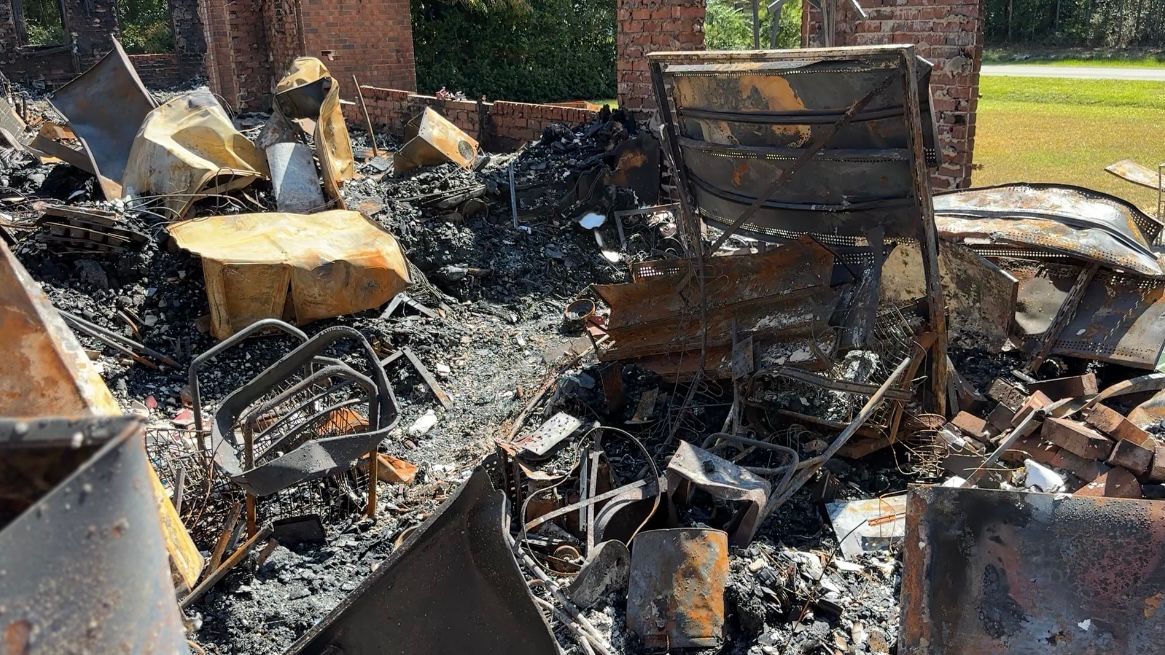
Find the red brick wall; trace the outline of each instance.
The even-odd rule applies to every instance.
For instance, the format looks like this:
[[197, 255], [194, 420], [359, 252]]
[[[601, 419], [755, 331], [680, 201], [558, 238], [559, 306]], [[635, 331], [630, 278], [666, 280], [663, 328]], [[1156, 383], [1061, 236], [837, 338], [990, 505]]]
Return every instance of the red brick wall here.
[[263, 12], [265, 28], [265, 34], [272, 74], [276, 80], [282, 77], [284, 71], [288, 70], [292, 61], [304, 53], [304, 36], [300, 27], [299, 3], [295, 0], [266, 0], [263, 4]]
[[[589, 121], [597, 115], [596, 111], [562, 106], [501, 101], [477, 103], [469, 101], [441, 100], [434, 97], [414, 94], [408, 91], [361, 85], [362, 90], [374, 127], [400, 135], [409, 119], [423, 111], [425, 107], [431, 107], [492, 150], [514, 149], [524, 142], [540, 138], [545, 127], [555, 122], [575, 125]], [[350, 125], [364, 130], [365, 120], [359, 105], [344, 106], [345, 116]]]
[[228, 105], [237, 110], [264, 110], [270, 108], [270, 92], [272, 85], [272, 71], [266, 37], [267, 27], [264, 19], [263, 0], [204, 0], [206, 15], [206, 40], [209, 45], [209, 57], [208, 76], [211, 89], [225, 99]]
[[55, 48], [26, 48], [20, 41], [11, 1], [0, 0], [0, 65], [5, 75], [16, 82], [54, 88], [63, 84], [92, 65], [112, 48], [111, 36], [118, 34], [118, 27], [114, 0], [63, 0], [61, 4], [66, 42]]
[[523, 142], [538, 139], [546, 127], [553, 123], [563, 123], [569, 125], [575, 125], [589, 121], [596, 116], [599, 112], [585, 109], [554, 105], [521, 103], [502, 101], [495, 101], [490, 112], [490, 122], [494, 147], [508, 149], [515, 148]]
[[617, 47], [616, 78], [620, 107], [634, 111], [655, 109], [655, 102], [646, 54], [658, 51], [702, 50], [704, 45], [705, 0], [617, 0]]
[[183, 60], [175, 53], [167, 53], [163, 54], [152, 54], [130, 55], [130, 60], [142, 81], [148, 88], [167, 88], [182, 84], [190, 80], [192, 76], [187, 74], [183, 67]]
[[351, 77], [355, 72], [362, 84], [415, 90], [415, 76], [409, 0], [202, 0], [205, 4], [209, 55], [208, 72], [213, 88], [237, 108], [263, 110], [270, 107], [270, 92], [274, 82], [283, 76], [293, 59], [300, 56], [319, 57], [338, 81], [346, 99], [352, 99]]
[[[870, 18], [862, 20], [848, 8], [838, 19], [834, 45], [915, 44], [920, 55], [934, 64], [931, 85], [941, 147], [942, 165], [931, 177], [935, 189], [965, 188], [971, 181], [980, 68], [983, 48], [982, 6], [978, 0], [861, 0]], [[816, 44], [819, 27], [811, 10], [807, 9], [810, 44]]]
[[[116, 13], [116, 0], [64, 0], [61, 4], [67, 42], [58, 48], [28, 48], [21, 43], [11, 1], [0, 0], [0, 69], [14, 81], [53, 88], [65, 83], [86, 69], [112, 49], [112, 38], [119, 36], [121, 30]], [[165, 87], [188, 81], [204, 72], [206, 48], [200, 0], [170, 0], [172, 24], [174, 35], [174, 51], [169, 53], [131, 56], [143, 80], [147, 85]]]
[[303, 27], [304, 54], [320, 58], [343, 87], [350, 87], [352, 75], [356, 74], [361, 84], [401, 89], [416, 90], [416, 84], [410, 6], [409, 0], [301, 0], [301, 23]]
[[238, 100], [239, 91], [235, 72], [233, 50], [230, 38], [230, 21], [226, 8], [225, 0], [203, 0], [199, 7], [204, 27], [207, 50], [205, 61], [205, 72], [210, 89], [221, 97], [233, 108], [239, 109]]

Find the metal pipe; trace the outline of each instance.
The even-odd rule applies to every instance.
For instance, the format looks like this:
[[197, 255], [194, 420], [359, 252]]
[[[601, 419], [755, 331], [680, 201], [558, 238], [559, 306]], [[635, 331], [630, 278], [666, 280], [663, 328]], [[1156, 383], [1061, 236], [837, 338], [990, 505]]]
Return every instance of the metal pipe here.
[[519, 229], [518, 211], [514, 178], [514, 160], [511, 160], [508, 169], [510, 200], [513, 225], [515, 229]]
[[373, 157], [379, 157], [379, 151], [376, 143], [376, 139], [369, 113], [367, 109], [360, 85], [355, 74], [353, 74], [352, 79], [357, 93], [361, 108], [365, 118], [369, 134], [369, 140], [371, 144]]
[[118, 340], [125, 344], [138, 350], [145, 354], [156, 358], [168, 366], [176, 368], [180, 368], [180, 366], [175, 360], [134, 340], [90, 322], [80, 317], [63, 310], [57, 310], [63, 317], [78, 324], [83, 325], [112, 339]]
[[67, 322], [76, 330], [94, 338], [112, 348], [124, 354], [134, 360], [134, 361], [150, 368], [158, 368], [157, 364], [139, 355], [127, 346], [101, 333], [91, 329], [90, 327], [73, 322], [66, 319]]

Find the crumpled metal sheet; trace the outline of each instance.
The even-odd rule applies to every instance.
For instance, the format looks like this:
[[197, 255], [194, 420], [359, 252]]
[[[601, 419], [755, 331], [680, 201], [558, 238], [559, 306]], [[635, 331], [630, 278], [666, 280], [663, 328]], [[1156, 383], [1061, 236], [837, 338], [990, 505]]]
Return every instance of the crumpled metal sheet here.
[[1162, 190], [1165, 186], [1162, 185], [1160, 172], [1149, 168], [1131, 160], [1126, 159], [1111, 164], [1105, 168], [1106, 171], [1129, 182], [1150, 188], [1156, 191]]
[[[393, 173], [399, 174], [421, 167], [450, 163], [466, 169], [471, 168], [477, 159], [479, 148], [478, 142], [433, 109], [426, 107], [420, 116], [414, 119], [416, 134], [399, 150], [393, 155]], [[411, 121], [409, 127], [414, 127]]]
[[[965, 246], [947, 243], [939, 249], [939, 269], [946, 306], [950, 316], [949, 335], [952, 343], [965, 347], [1000, 350], [1008, 339], [1016, 312], [1018, 285], [1015, 277]], [[887, 257], [882, 267], [881, 300], [895, 306], [905, 306], [917, 298], [926, 296], [921, 253], [914, 243], [900, 243]]]
[[340, 105], [339, 85], [319, 59], [312, 57], [300, 57], [294, 60], [287, 75], [280, 80], [275, 89], [276, 108], [289, 119], [309, 119], [315, 122], [314, 139], [325, 192], [340, 208], [345, 206], [339, 190], [342, 183], [354, 178], [356, 174], [354, 157], [349, 136]]
[[[713, 257], [704, 262], [708, 328], [706, 346], [710, 348], [731, 346], [734, 322], [738, 340], [752, 336], [755, 342], [779, 342], [802, 341], [829, 332], [827, 322], [838, 299], [829, 286], [833, 267], [833, 254], [812, 239], [806, 238], [760, 255]], [[597, 346], [600, 361], [612, 361], [692, 351], [700, 349], [700, 314], [698, 286], [688, 260], [661, 260], [634, 264], [631, 283], [592, 287], [612, 310], [605, 334], [607, 339]]]
[[[1148, 370], [1160, 369], [1165, 351], [1165, 281], [1132, 276], [1101, 270], [1093, 278], [1087, 287], [1073, 317], [1061, 332], [1052, 349], [1052, 354], [1105, 361]], [[1034, 351], [1067, 296], [1080, 270], [1079, 266], [1052, 263], [1019, 265], [1011, 261], [1004, 263], [1019, 282], [1016, 322], [1025, 350]]]
[[83, 419], [0, 419], [0, 568], [4, 578], [0, 588], [0, 652], [12, 655], [47, 653], [140, 653], [144, 655], [188, 654], [186, 637], [168, 568], [165, 538], [159, 523], [141, 419], [129, 417], [92, 417]]
[[771, 488], [768, 481], [731, 462], [682, 440], [666, 468], [667, 487], [673, 496], [690, 484], [718, 499], [743, 502], [748, 505], [733, 520], [733, 525], [725, 527], [731, 531], [730, 540], [732, 545], [742, 547], [750, 543], [759, 525], [760, 513], [767, 501]]
[[901, 599], [900, 653], [906, 655], [1045, 655], [1049, 653], [1118, 653], [1140, 655], [1159, 653], [1165, 636], [1165, 612], [1160, 607], [1165, 587], [1165, 505], [1157, 501], [1101, 498], [975, 489], [916, 487], [909, 490]]
[[0, 416], [23, 416], [119, 414], [120, 409], [81, 345], [42, 291], [5, 244], [0, 240], [0, 334], [2, 338], [5, 364], [0, 379]]
[[557, 643], [534, 602], [507, 540], [508, 503], [503, 492], [496, 489], [485, 467], [497, 469], [496, 457], [490, 458], [399, 548], [332, 612], [288, 649], [288, 655], [328, 655], [338, 652], [348, 655], [444, 655], [452, 653], [473, 653], [483, 655], [553, 655], [558, 652]]
[[1048, 184], [1011, 184], [938, 194], [934, 198], [936, 224], [942, 239], [964, 243], [976, 249], [1003, 247], [1023, 251], [1041, 251], [1070, 256], [1152, 277], [1165, 277], [1165, 269], [1151, 246], [1162, 230], [1162, 225], [1130, 204], [1112, 196], [1076, 187]]
[[147, 115], [156, 108], [156, 104], [141, 81], [121, 45], [116, 39], [112, 39], [113, 49], [90, 69], [55, 92], [50, 99], [52, 106], [65, 116], [70, 126], [84, 146], [106, 198], [112, 200], [120, 197], [122, 180], [136, 135]]
[[168, 196], [162, 200], [174, 219], [183, 218], [191, 204], [201, 196], [223, 193], [245, 187], [257, 179], [270, 177], [264, 153], [235, 128], [230, 118], [211, 92], [204, 87], [175, 97], [148, 113], [130, 151], [123, 181], [124, 193], [131, 197], [154, 195]]
[[407, 262], [393, 235], [355, 211], [334, 210], [313, 214], [262, 213], [200, 218], [171, 225], [168, 229], [179, 246], [201, 256], [211, 314], [211, 332], [221, 340], [261, 318], [290, 318], [301, 324], [378, 307], [406, 288], [410, 281]]

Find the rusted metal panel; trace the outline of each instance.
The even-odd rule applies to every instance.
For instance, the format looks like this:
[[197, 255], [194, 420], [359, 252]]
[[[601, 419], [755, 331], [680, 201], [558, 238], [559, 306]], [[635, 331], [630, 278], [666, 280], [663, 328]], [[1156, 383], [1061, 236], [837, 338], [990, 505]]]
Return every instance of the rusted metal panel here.
[[142, 420], [129, 417], [96, 417], [83, 419], [0, 419], [0, 556], [4, 584], [0, 584], [0, 652], [15, 655], [76, 652], [163, 655], [189, 652], [167, 562], [167, 554], [143, 440]]
[[[714, 61], [704, 53], [686, 58], [683, 53], [663, 53], [652, 56], [669, 63], [668, 72], [674, 76], [675, 109], [683, 135], [715, 143], [749, 146], [804, 145], [818, 131], [837, 121], [852, 101], [896, 66], [892, 58], [882, 57], [891, 50], [880, 48], [856, 48], [852, 49], [785, 51], [777, 58], [771, 53], [740, 52]], [[867, 147], [871, 142], [890, 147], [908, 148], [904, 126], [904, 93], [900, 87], [881, 96], [864, 109], [836, 139], [837, 148]], [[931, 68], [925, 64], [918, 66], [918, 86], [928, 88]], [[925, 131], [926, 147], [932, 150], [935, 144], [933, 122], [925, 121], [931, 128]], [[924, 117], [930, 114], [928, 97], [921, 109]], [[841, 53], [840, 57], [830, 57], [829, 52]]]
[[1150, 188], [1156, 191], [1160, 191], [1165, 188], [1161, 181], [1160, 171], [1149, 168], [1131, 160], [1126, 159], [1111, 164], [1105, 168], [1106, 171], [1129, 182]]
[[145, 118], [156, 106], [118, 40], [112, 39], [113, 49], [94, 66], [55, 92], [49, 99], [53, 106], [66, 118], [87, 152], [107, 199], [115, 199], [121, 196], [121, 183], [135, 138]]
[[[484, 655], [552, 655], [558, 652], [556, 642], [533, 600], [507, 540], [508, 509], [505, 494], [495, 488], [485, 468], [479, 467], [469, 479], [341, 604], [287, 650], [289, 655], [445, 655], [451, 653], [476, 653]], [[482, 467], [497, 468], [496, 460], [488, 460]]]
[[[737, 337], [769, 342], [816, 336], [828, 331], [826, 323], [838, 299], [828, 286], [832, 274], [833, 254], [812, 239], [806, 239], [760, 255], [713, 257], [704, 262], [704, 290], [708, 326], [706, 347], [731, 346], [734, 321]], [[608, 361], [681, 352], [701, 347], [699, 286], [688, 260], [644, 262], [633, 267], [633, 283], [614, 285], [595, 285], [595, 291], [612, 309], [605, 340], [599, 347], [600, 360]]]
[[478, 142], [431, 108], [426, 107], [416, 125], [416, 135], [394, 154], [394, 173], [402, 173], [419, 167], [436, 165], [448, 162], [463, 168], [470, 168], [475, 163], [479, 149]]
[[81, 345], [36, 283], [4, 243], [0, 242], [0, 334], [2, 338], [5, 364], [0, 375], [0, 416], [26, 416], [120, 414], [118, 406]]
[[743, 547], [750, 543], [759, 524], [761, 510], [767, 502], [770, 489], [770, 483], [731, 462], [682, 440], [678, 447], [668, 464], [666, 472], [669, 493], [683, 504], [687, 503], [695, 487], [719, 499], [744, 503], [745, 507], [734, 516], [727, 528], [732, 530], [731, 540], [733, 545]]
[[[1155, 280], [1101, 270], [1090, 280], [1074, 313], [1053, 344], [1051, 354], [1092, 359], [1152, 370], [1160, 367], [1165, 345], [1165, 280]], [[1016, 319], [1025, 350], [1034, 351], [1062, 305], [1068, 297], [1082, 267], [1062, 264], [1022, 264], [1011, 260], [1005, 265], [1020, 280]]]
[[[906, 83], [890, 83], [845, 121], [856, 99], [903, 72], [900, 49], [865, 48], [745, 53], [714, 57], [689, 53], [654, 53], [651, 58], [660, 63], [672, 90], [669, 98], [678, 133], [677, 144], [698, 213], [713, 224], [730, 225], [741, 211], [755, 202], [770, 180], [798, 169], [798, 184], [784, 186], [776, 196], [765, 200], [742, 230], [760, 239], [773, 240], [782, 230], [826, 232], [861, 237], [872, 222], [886, 227], [889, 235], [922, 236], [916, 209]], [[934, 164], [934, 123], [929, 118], [929, 96], [920, 94], [923, 149]], [[919, 60], [915, 67], [918, 87], [928, 89], [931, 66]], [[813, 158], [800, 162], [798, 155], [825, 138], [830, 142]]]
[[[865, 247], [872, 233], [888, 239], [909, 238], [920, 244], [929, 328], [936, 334], [936, 350], [945, 353], [947, 341], [946, 314], [939, 275], [937, 233], [934, 221], [927, 166], [939, 163], [928, 91], [931, 65], [917, 56], [911, 45], [745, 52], [666, 52], [649, 54], [653, 85], [676, 166], [687, 222], [680, 222], [690, 243], [699, 243], [697, 219], [722, 230], [711, 248], [718, 249], [733, 233], [779, 243], [809, 233], [833, 245]], [[933, 410], [945, 413], [946, 358], [932, 359]]]
[[712, 648], [720, 645], [725, 612], [724, 591], [728, 574], [728, 534], [718, 530], [691, 528], [643, 531], [633, 539], [630, 578], [627, 599], [627, 623], [650, 651], [691, 648]]
[[[950, 314], [950, 339], [961, 346], [999, 350], [1011, 333], [1018, 296], [1018, 281], [1010, 273], [966, 247], [956, 244], [944, 244], [939, 253], [939, 267], [947, 309]], [[925, 294], [925, 281], [922, 276], [921, 254], [915, 244], [901, 243], [891, 252], [883, 266], [881, 291], [882, 299], [896, 306], [904, 306], [912, 300]]]
[[1044, 655], [1048, 653], [1117, 653], [1147, 655], [1160, 652], [1165, 635], [1165, 612], [1160, 611], [1165, 583], [1165, 504], [1153, 501], [935, 487], [915, 487], [908, 494], [899, 652], [905, 655]]
[[1162, 231], [1162, 224], [1122, 200], [1090, 190], [1061, 185], [1041, 184], [1011, 184], [935, 195], [934, 203], [938, 228], [944, 239], [964, 243], [980, 250], [1011, 247], [1020, 257], [1042, 252], [1073, 257], [1153, 277], [1165, 277], [1165, 272], [1151, 246]]

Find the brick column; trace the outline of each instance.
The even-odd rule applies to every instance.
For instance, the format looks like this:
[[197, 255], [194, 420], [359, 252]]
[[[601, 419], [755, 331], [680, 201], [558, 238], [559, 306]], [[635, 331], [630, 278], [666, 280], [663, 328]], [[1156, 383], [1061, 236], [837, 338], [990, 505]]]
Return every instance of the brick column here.
[[[843, 3], [845, 10], [838, 18], [835, 45], [915, 44], [920, 55], [934, 64], [931, 82], [942, 160], [941, 166], [932, 176], [932, 183], [936, 191], [970, 186], [971, 179], [980, 70], [984, 40], [983, 33], [982, 6], [978, 0], [861, 0], [869, 19], [861, 20]], [[810, 44], [816, 44], [819, 26], [810, 4], [805, 2]]]
[[351, 99], [356, 91], [352, 86], [352, 74], [356, 74], [361, 84], [405, 90], [416, 90], [416, 80], [410, 8], [409, 0], [302, 0], [300, 4], [301, 19], [304, 35], [304, 54], [320, 58], [340, 84], [344, 98]]
[[623, 108], [635, 111], [650, 111], [656, 107], [646, 55], [651, 52], [666, 51], [700, 50], [704, 49], [704, 34], [705, 0], [617, 0], [617, 50], [616, 73], [619, 104]]

